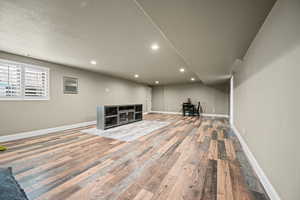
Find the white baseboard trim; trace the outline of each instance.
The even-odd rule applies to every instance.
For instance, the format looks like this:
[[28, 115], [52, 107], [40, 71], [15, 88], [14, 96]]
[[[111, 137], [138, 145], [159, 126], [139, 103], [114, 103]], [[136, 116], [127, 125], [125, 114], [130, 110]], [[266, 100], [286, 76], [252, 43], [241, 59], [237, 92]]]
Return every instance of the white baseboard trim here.
[[155, 113], [168, 114], [174, 114], [179, 115], [183, 113], [179, 112], [175, 112], [161, 111], [151, 111], [148, 113]]
[[229, 116], [224, 114], [214, 114], [202, 113], [201, 116], [210, 117], [214, 117], [225, 118], [229, 118]]
[[[229, 118], [229, 117], [228, 115], [220, 114], [212, 114], [204, 113], [202, 114], [201, 115], [201, 116], [208, 117], [216, 117], [225, 118]], [[161, 111], [151, 111], [148, 113], [154, 113], [169, 114], [173, 114], [180, 115], [183, 113], [179, 112], [175, 112]]]
[[0, 136], [0, 142], [4, 142], [21, 139], [37, 136], [55, 132], [62, 131], [75, 128], [87, 126], [91, 125], [96, 124], [96, 121], [88, 121], [90, 122], [85, 122], [68, 125], [61, 126], [52, 128], [36, 130], [34, 131], [24, 132], [16, 134], [4, 136]]
[[233, 124], [232, 127], [232, 128], [234, 132], [238, 138], [245, 153], [252, 167], [259, 178], [260, 180], [271, 200], [281, 200], [280, 196], [278, 194], [267, 177], [264, 172], [255, 158], [253, 154], [250, 150], [247, 144], [237, 129]]

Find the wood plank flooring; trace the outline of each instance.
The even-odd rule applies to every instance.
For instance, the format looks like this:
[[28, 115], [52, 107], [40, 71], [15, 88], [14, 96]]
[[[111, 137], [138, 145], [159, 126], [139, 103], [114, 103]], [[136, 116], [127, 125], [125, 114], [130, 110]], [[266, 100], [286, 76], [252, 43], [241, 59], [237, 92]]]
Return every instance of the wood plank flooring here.
[[248, 162], [237, 138], [230, 129], [227, 120], [210, 118], [184, 117], [177, 115], [147, 114], [144, 119], [150, 120], [171, 121], [170, 125], [157, 130], [132, 142], [124, 142], [83, 133], [79, 131], [93, 126], [79, 128], [32, 138], [23, 139], [4, 143], [10, 150], [0, 153], [0, 167], [12, 166], [14, 175], [31, 200], [83, 200], [87, 199], [100, 200], [173, 200], [179, 199], [192, 200], [265, 200], [269, 199]]

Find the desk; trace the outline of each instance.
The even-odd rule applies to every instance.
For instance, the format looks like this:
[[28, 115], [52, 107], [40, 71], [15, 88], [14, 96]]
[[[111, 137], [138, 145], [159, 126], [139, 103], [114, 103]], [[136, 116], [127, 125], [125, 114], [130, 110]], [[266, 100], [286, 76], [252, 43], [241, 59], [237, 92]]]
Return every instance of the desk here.
[[186, 116], [186, 112], [188, 115], [194, 115], [195, 111], [195, 109], [196, 109], [194, 104], [184, 103], [183, 102], [182, 107], [183, 116]]

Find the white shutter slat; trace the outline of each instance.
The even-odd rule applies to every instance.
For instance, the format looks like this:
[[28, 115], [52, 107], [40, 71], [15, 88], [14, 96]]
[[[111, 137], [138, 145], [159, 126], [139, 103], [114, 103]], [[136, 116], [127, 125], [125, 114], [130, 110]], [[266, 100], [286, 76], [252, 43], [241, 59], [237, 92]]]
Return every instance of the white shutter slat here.
[[29, 67], [25, 67], [25, 87], [24, 89], [25, 97], [44, 98], [47, 98], [48, 96], [48, 70], [41, 69], [37, 68], [37, 69]]
[[14, 97], [21, 97], [22, 93], [21, 88], [21, 67], [16, 64], [11, 63], [0, 60], [0, 97], [6, 98], [9, 97], [13, 98]]

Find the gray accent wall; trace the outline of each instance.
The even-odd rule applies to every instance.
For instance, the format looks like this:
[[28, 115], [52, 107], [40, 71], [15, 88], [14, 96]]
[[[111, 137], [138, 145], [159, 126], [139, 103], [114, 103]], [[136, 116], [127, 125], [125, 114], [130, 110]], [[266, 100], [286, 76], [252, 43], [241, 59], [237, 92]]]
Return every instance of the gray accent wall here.
[[179, 84], [160, 86], [156, 86], [152, 88], [152, 111], [178, 112], [182, 112], [182, 103], [187, 101], [187, 98], [191, 98], [193, 104], [197, 104], [198, 101], [200, 101], [204, 109], [205, 113], [214, 114], [228, 114], [229, 105], [229, 96], [228, 87], [229, 83], [218, 85], [207, 86], [201, 83], [191, 83], [187, 84]]
[[257, 160], [259, 164], [272, 184], [275, 188], [282, 200], [300, 200], [300, 177], [299, 172], [300, 166], [299, 145], [300, 137], [299, 130], [300, 96], [299, 88], [300, 84], [300, 0], [278, 0], [249, 49], [242, 64], [237, 70], [234, 76], [234, 123]]
[[[96, 120], [96, 106], [106, 104], [143, 104], [144, 111], [148, 110], [147, 106], [152, 105], [147, 101], [151, 101], [151, 88], [145, 85], [101, 74], [55, 64], [15, 55], [0, 52], [0, 58], [48, 67], [50, 70], [50, 100], [44, 101], [37, 100], [33, 101], [28, 100], [24, 101], [4, 101], [0, 100], [0, 136], [41, 129], [51, 128], [66, 125]], [[75, 77], [79, 79], [79, 94], [63, 94], [63, 76]]]

